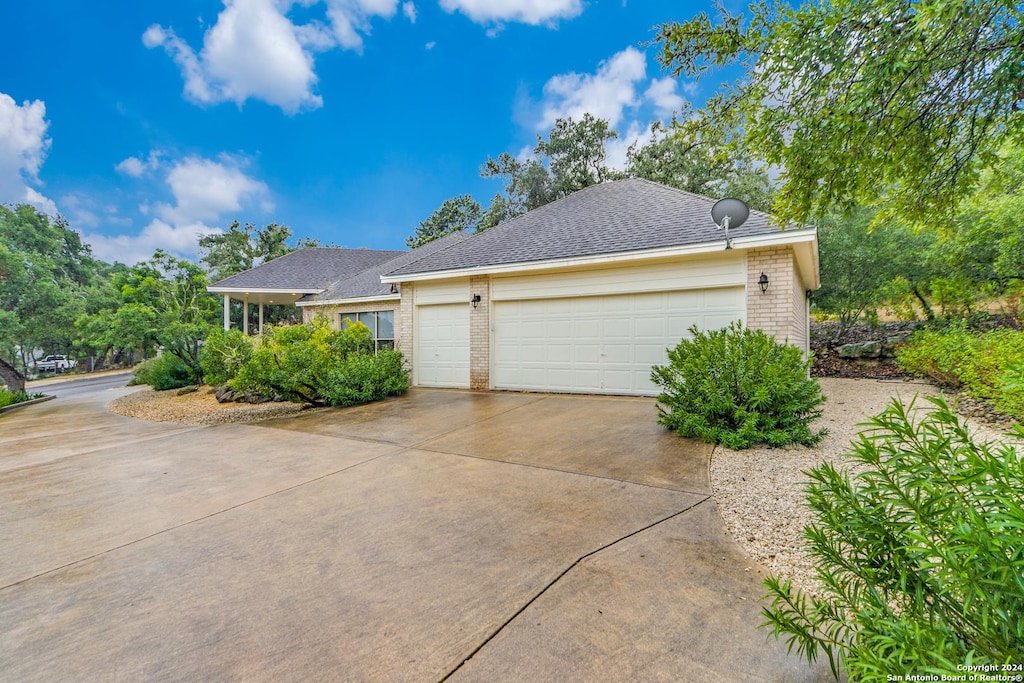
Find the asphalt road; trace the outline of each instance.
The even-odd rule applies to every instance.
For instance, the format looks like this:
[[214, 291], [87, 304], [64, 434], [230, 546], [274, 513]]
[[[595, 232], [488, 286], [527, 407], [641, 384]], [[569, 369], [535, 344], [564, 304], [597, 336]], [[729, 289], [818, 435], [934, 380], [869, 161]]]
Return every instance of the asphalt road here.
[[125, 387], [131, 378], [131, 371], [80, 376], [65, 380], [51, 381], [35, 384], [29, 383], [26, 390], [31, 393], [38, 392], [63, 398], [78, 396], [95, 392], [101, 392], [109, 389]]

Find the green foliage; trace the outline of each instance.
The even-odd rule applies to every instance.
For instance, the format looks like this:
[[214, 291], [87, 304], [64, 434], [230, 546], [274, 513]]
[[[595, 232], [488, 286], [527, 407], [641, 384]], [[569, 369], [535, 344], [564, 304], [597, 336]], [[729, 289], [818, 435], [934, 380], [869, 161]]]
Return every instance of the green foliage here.
[[785, 0], [760, 0], [749, 5], [747, 16], [733, 15], [720, 2], [715, 20], [704, 12], [683, 23], [665, 23], [656, 35], [663, 48], [659, 60], [676, 75], [699, 79], [713, 67], [739, 67], [744, 73], [706, 104], [702, 115], [684, 122], [684, 128], [707, 126], [743, 132], [736, 145], [785, 170], [773, 212], [784, 221], [804, 222], [833, 208], [847, 209], [860, 202], [884, 207], [878, 222], [899, 218], [923, 227], [938, 225], [951, 218], [958, 203], [972, 192], [980, 168], [991, 161], [1003, 142], [1024, 136], [1024, 116], [1019, 110], [1024, 54], [1019, 28], [1024, 16], [1022, 4], [992, 0], [838, 0], [792, 4]]
[[817, 381], [809, 377], [810, 360], [805, 360], [800, 349], [777, 342], [761, 330], [748, 329], [736, 322], [721, 330], [701, 332], [695, 326], [690, 329], [691, 339], [683, 339], [677, 347], [669, 350], [669, 365], [653, 367], [651, 379], [663, 389], [659, 399], [659, 422], [685, 437], [694, 437], [740, 450], [760, 443], [775, 447], [793, 443], [813, 445], [824, 436], [825, 430], [813, 431], [809, 425], [823, 413], [819, 407], [825, 400]]
[[102, 265], [93, 259], [88, 247], [62, 217], [51, 218], [27, 204], [12, 207], [0, 206], [0, 357], [7, 359], [9, 365], [22, 374], [27, 370], [27, 353], [33, 349], [42, 349], [49, 353], [65, 353], [71, 350], [76, 335], [73, 321], [84, 311], [85, 292], [96, 280]]
[[415, 235], [408, 237], [405, 244], [412, 249], [423, 245], [457, 231], [467, 231], [471, 232], [477, 229], [482, 217], [482, 210], [480, 204], [473, 199], [471, 195], [467, 194], [448, 199], [417, 227]]
[[627, 151], [626, 175], [651, 180], [686, 191], [712, 197], [735, 197], [743, 199], [751, 208], [769, 212], [774, 189], [766, 169], [755, 165], [750, 157], [729, 148], [725, 136], [716, 131], [700, 130], [694, 139], [677, 130], [665, 131], [659, 121], [650, 126], [650, 139], [644, 145], [632, 144]]
[[964, 324], [957, 324], [943, 329], [927, 329], [917, 332], [897, 350], [897, 363], [905, 370], [914, 374], [930, 378], [948, 387], [962, 389], [975, 398], [992, 402], [997, 409], [1024, 420], [1024, 392], [1017, 382], [1019, 364], [1024, 355], [1024, 332], [1008, 329], [979, 332], [968, 329]]
[[[814, 293], [814, 303], [818, 310], [838, 316], [837, 338], [862, 315], [874, 313], [878, 307], [892, 300], [904, 301], [904, 294], [913, 295], [913, 300], [929, 315], [931, 310], [927, 296], [933, 272], [923, 255], [935, 245], [937, 241], [933, 233], [915, 234], [900, 225], [888, 225], [872, 231], [868, 228], [874, 218], [874, 212], [860, 209], [847, 216], [828, 214], [818, 221], [821, 280], [821, 288]], [[910, 306], [903, 302], [904, 307], [910, 311]]]
[[203, 373], [203, 379], [206, 384], [217, 386], [223, 385], [235, 377], [238, 372], [251, 358], [253, 351], [253, 343], [251, 338], [240, 331], [233, 329], [225, 331], [219, 329], [212, 332], [206, 339], [204, 344], [199, 353], [199, 360]]
[[326, 318], [321, 317], [308, 324], [269, 329], [257, 342], [250, 358], [239, 370], [229, 385], [232, 389], [272, 396], [280, 396], [287, 400], [318, 405], [342, 406], [365, 402], [403, 393], [407, 387], [407, 375], [400, 352], [388, 350], [373, 354], [372, 334], [365, 325], [356, 322], [343, 331], [332, 330]]
[[34, 399], [43, 397], [43, 394], [39, 393], [28, 394], [24, 391], [10, 391], [6, 389], [0, 389], [0, 408], [15, 404], [25, 402]]
[[974, 442], [966, 427], [941, 399], [931, 399], [932, 412], [917, 420], [897, 399], [871, 421], [852, 446], [851, 459], [864, 470], [852, 477], [827, 462], [809, 472], [808, 502], [817, 520], [804, 531], [825, 595], [819, 598], [794, 590], [791, 582], [772, 577], [766, 581], [772, 603], [765, 611], [768, 626], [811, 661], [824, 651], [838, 679], [841, 664], [851, 680], [881, 680], [895, 672], [962, 675], [956, 666], [1020, 663], [1024, 653], [1024, 461], [1013, 447]]
[[248, 270], [262, 263], [284, 255], [298, 248], [320, 245], [316, 240], [305, 239], [299, 240], [297, 248], [289, 245], [288, 240], [294, 235], [288, 226], [272, 223], [258, 229], [254, 224], [248, 223], [242, 226], [236, 219], [225, 232], [205, 235], [199, 238], [198, 242], [201, 255], [200, 261], [207, 266], [210, 279], [215, 282]]
[[146, 360], [136, 366], [133, 371], [133, 379], [132, 384], [143, 384], [151, 386], [155, 390], [160, 391], [179, 388], [196, 383], [193, 373], [178, 356], [168, 353], [164, 353], [158, 357]]

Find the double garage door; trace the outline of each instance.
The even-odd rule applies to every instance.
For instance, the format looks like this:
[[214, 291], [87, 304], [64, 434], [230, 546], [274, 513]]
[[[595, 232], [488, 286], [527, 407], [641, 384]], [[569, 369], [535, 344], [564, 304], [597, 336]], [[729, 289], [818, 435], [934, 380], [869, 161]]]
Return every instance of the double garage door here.
[[693, 324], [700, 329], [716, 329], [745, 318], [745, 289], [740, 286], [708, 289], [546, 299], [498, 301], [493, 304], [491, 383], [494, 388], [564, 392], [653, 395], [658, 391], [650, 379], [652, 365], [667, 363], [667, 349], [679, 343]]
[[[676, 346], [694, 324], [700, 329], [716, 329], [745, 318], [745, 289], [741, 286], [625, 294], [506, 300], [492, 302], [489, 347], [490, 380], [492, 388], [560, 392], [653, 395], [658, 391], [650, 379], [651, 366], [667, 363], [667, 348]], [[417, 304], [414, 358], [414, 381], [419, 386], [464, 388], [470, 385], [470, 307], [467, 294], [460, 292], [458, 303]]]

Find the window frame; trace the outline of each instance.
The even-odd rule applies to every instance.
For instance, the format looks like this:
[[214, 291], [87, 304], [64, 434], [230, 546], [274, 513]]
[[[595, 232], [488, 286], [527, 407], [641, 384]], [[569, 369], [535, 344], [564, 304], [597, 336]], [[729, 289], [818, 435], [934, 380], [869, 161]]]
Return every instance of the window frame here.
[[[395, 349], [394, 309], [384, 309], [382, 310], [367, 310], [339, 313], [340, 329], [347, 329], [346, 319], [356, 322], [361, 322], [369, 328], [373, 336], [375, 353], [385, 349]], [[379, 334], [381, 314], [386, 314], [390, 316], [391, 332], [391, 337], [380, 337]]]

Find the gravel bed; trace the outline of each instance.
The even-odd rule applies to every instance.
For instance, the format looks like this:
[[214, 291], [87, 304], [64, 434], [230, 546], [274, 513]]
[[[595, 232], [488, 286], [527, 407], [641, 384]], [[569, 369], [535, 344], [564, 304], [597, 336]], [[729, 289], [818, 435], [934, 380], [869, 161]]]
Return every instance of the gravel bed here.
[[209, 391], [209, 387], [200, 387], [197, 391], [178, 396], [178, 390], [154, 391], [149, 387], [144, 387], [111, 401], [108, 407], [109, 411], [122, 415], [151, 421], [170, 422], [191, 425], [212, 425], [233, 422], [248, 423], [295, 414], [308, 408], [304, 405], [292, 403], [269, 403], [259, 404], [237, 403], [219, 403]]
[[[749, 556], [774, 575], [793, 579], [795, 585], [817, 595], [820, 591], [813, 564], [804, 551], [803, 528], [814, 520], [805, 503], [806, 471], [826, 461], [839, 468], [846, 462], [844, 455], [859, 430], [858, 424], [883, 410], [893, 397], [898, 397], [906, 404], [916, 395], [935, 396], [940, 394], [935, 387], [921, 382], [854, 379], [820, 378], [819, 382], [827, 398], [822, 418], [817, 424], [828, 429], [830, 433], [815, 447], [756, 448], [738, 452], [716, 446], [711, 459], [710, 476], [715, 499], [728, 530]], [[995, 441], [1005, 440], [1004, 432], [968, 419], [972, 431], [982, 440]]]

